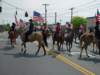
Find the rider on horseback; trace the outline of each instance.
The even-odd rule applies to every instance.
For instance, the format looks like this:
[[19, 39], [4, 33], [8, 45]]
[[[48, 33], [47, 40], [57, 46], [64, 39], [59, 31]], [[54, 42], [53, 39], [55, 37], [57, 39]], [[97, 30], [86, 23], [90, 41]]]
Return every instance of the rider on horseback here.
[[28, 41], [28, 36], [33, 32], [34, 24], [32, 23], [32, 19], [30, 19], [29, 22], [29, 29], [25, 34], [25, 41]]
[[13, 22], [11, 27], [10, 30], [11, 31], [15, 31], [16, 24]]
[[97, 20], [95, 28], [95, 33], [96, 39], [100, 40], [100, 31], [99, 26], [99, 22]]
[[56, 26], [55, 31], [56, 29], [54, 36], [55, 39], [59, 34], [59, 33], [61, 30], [61, 28], [60, 23], [57, 23]]
[[[16, 30], [15, 31], [16, 24], [13, 22], [11, 27], [8, 33], [8, 35], [11, 31], [15, 32]], [[9, 35], [8, 38], [10, 37]]]
[[79, 28], [79, 40], [81, 36], [84, 32], [84, 26], [81, 24]]
[[70, 25], [67, 21], [66, 23], [67, 33], [69, 33], [72, 29], [71, 23]]

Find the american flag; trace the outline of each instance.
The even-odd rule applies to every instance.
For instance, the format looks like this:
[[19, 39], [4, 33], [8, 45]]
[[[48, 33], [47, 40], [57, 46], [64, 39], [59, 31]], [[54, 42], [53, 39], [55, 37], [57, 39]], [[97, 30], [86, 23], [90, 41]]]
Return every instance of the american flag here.
[[98, 8], [97, 10], [96, 21], [97, 22], [99, 22], [100, 24], [100, 14]]
[[44, 21], [44, 19], [40, 13], [36, 11], [34, 11], [33, 14], [33, 21], [43, 23]]

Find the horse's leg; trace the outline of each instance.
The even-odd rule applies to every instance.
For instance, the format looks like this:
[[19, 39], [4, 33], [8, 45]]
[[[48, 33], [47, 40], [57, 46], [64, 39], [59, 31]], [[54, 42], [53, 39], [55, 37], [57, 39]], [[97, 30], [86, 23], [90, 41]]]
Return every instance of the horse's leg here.
[[75, 33], [75, 38], [74, 36], [75, 40], [75, 43], [77, 43], [76, 40], [77, 37]]
[[24, 47], [25, 51], [24, 49], [24, 54], [26, 54], [26, 43], [23, 43]]
[[85, 44], [82, 46], [81, 47], [80, 58], [82, 57], [82, 53], [84, 48], [85, 48]]
[[99, 39], [98, 44], [99, 54], [100, 56], [100, 41]]
[[35, 54], [36, 57], [39, 52], [41, 47], [41, 45], [39, 41], [38, 49], [36, 53]]
[[59, 42], [58, 40], [57, 43], [58, 51], [60, 51], [60, 47]]
[[42, 43], [42, 47], [44, 51], [44, 57], [46, 54], [46, 50], [44, 44], [45, 43]]
[[14, 48], [14, 46], [13, 39], [10, 39], [11, 43], [11, 47]]
[[68, 52], [68, 42], [66, 40], [66, 46]]
[[80, 54], [80, 59], [82, 56], [83, 48], [82, 46]]
[[86, 45], [85, 49], [87, 57], [89, 57], [88, 54], [87, 50], [87, 46]]
[[24, 44], [22, 42], [21, 47], [21, 52], [23, 52], [23, 46]]
[[60, 41], [59, 46], [60, 50], [62, 47], [61, 48], [62, 43]]
[[44, 42], [47, 47], [48, 47], [47, 38], [44, 38]]
[[64, 41], [62, 44], [62, 51], [63, 49], [63, 45]]
[[53, 48], [54, 50], [55, 41], [54, 39], [53, 42]]
[[[26, 52], [26, 45], [24, 41], [21, 45], [22, 49], [21, 47], [21, 52], [25, 54]], [[24, 49], [25, 49], [25, 50], [24, 51]]]
[[72, 45], [70, 41], [69, 44], [69, 52], [71, 52]]

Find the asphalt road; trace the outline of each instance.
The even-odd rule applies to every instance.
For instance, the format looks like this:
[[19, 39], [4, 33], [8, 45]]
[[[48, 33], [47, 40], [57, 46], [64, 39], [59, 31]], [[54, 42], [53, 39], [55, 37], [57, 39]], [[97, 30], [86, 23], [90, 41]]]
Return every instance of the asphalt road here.
[[[59, 60], [55, 58], [50, 55], [43, 56], [43, 54], [42, 49], [40, 52], [38, 56], [34, 56], [35, 51], [36, 53], [37, 45], [34, 43], [27, 43], [27, 50], [28, 50], [26, 55], [21, 54], [20, 52], [20, 48], [11, 48], [9, 40], [7, 38], [7, 34], [5, 33], [1, 34], [0, 35], [0, 75], [83, 75], [82, 73], [70, 66]], [[17, 45], [20, 45], [21, 43], [21, 41], [19, 40], [17, 40]]]
[[[35, 53], [37, 49], [37, 47], [36, 43], [27, 43], [27, 50], [28, 50], [26, 55], [21, 54], [20, 51], [20, 47], [19, 47], [21, 43], [21, 42], [18, 38], [17, 41], [17, 46], [19, 46], [15, 48], [11, 48], [9, 40], [7, 38], [7, 33], [3, 33], [1, 34], [0, 35], [0, 75], [100, 75], [99, 73], [100, 73], [99, 71], [100, 67], [100, 56], [96, 54], [94, 54], [90, 51], [92, 51], [92, 46], [91, 46], [88, 48], [89, 50], [88, 52], [90, 57], [91, 58], [87, 58], [85, 55], [85, 53], [83, 53], [83, 57], [84, 58], [80, 59], [79, 58], [80, 49], [77, 44], [73, 44], [73, 46], [71, 56], [68, 56], [68, 51], [67, 53], [65, 45], [64, 48], [62, 52], [60, 53], [64, 55], [63, 56], [60, 60], [59, 55], [56, 57], [52, 57], [52, 55], [49, 55], [43, 56], [43, 52], [41, 48], [41, 51], [40, 51], [38, 56], [34, 56]], [[50, 50], [57, 51], [56, 45], [55, 44], [55, 49], [52, 49], [52, 43], [51, 39], [48, 39], [49, 47]], [[85, 73], [86, 71], [87, 73], [87, 71], [92, 74]], [[74, 65], [71, 64], [72, 62], [75, 63]], [[80, 66], [82, 67], [80, 69], [79, 65]], [[70, 60], [71, 62], [67, 62]], [[77, 66], [78, 64], [79, 66]], [[65, 60], [62, 60], [63, 59]]]

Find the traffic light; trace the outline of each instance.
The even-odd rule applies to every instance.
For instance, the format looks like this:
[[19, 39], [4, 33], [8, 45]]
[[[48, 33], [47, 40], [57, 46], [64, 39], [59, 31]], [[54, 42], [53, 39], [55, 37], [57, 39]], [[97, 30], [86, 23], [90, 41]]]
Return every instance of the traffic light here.
[[0, 14], [2, 11], [2, 7], [0, 5]]

